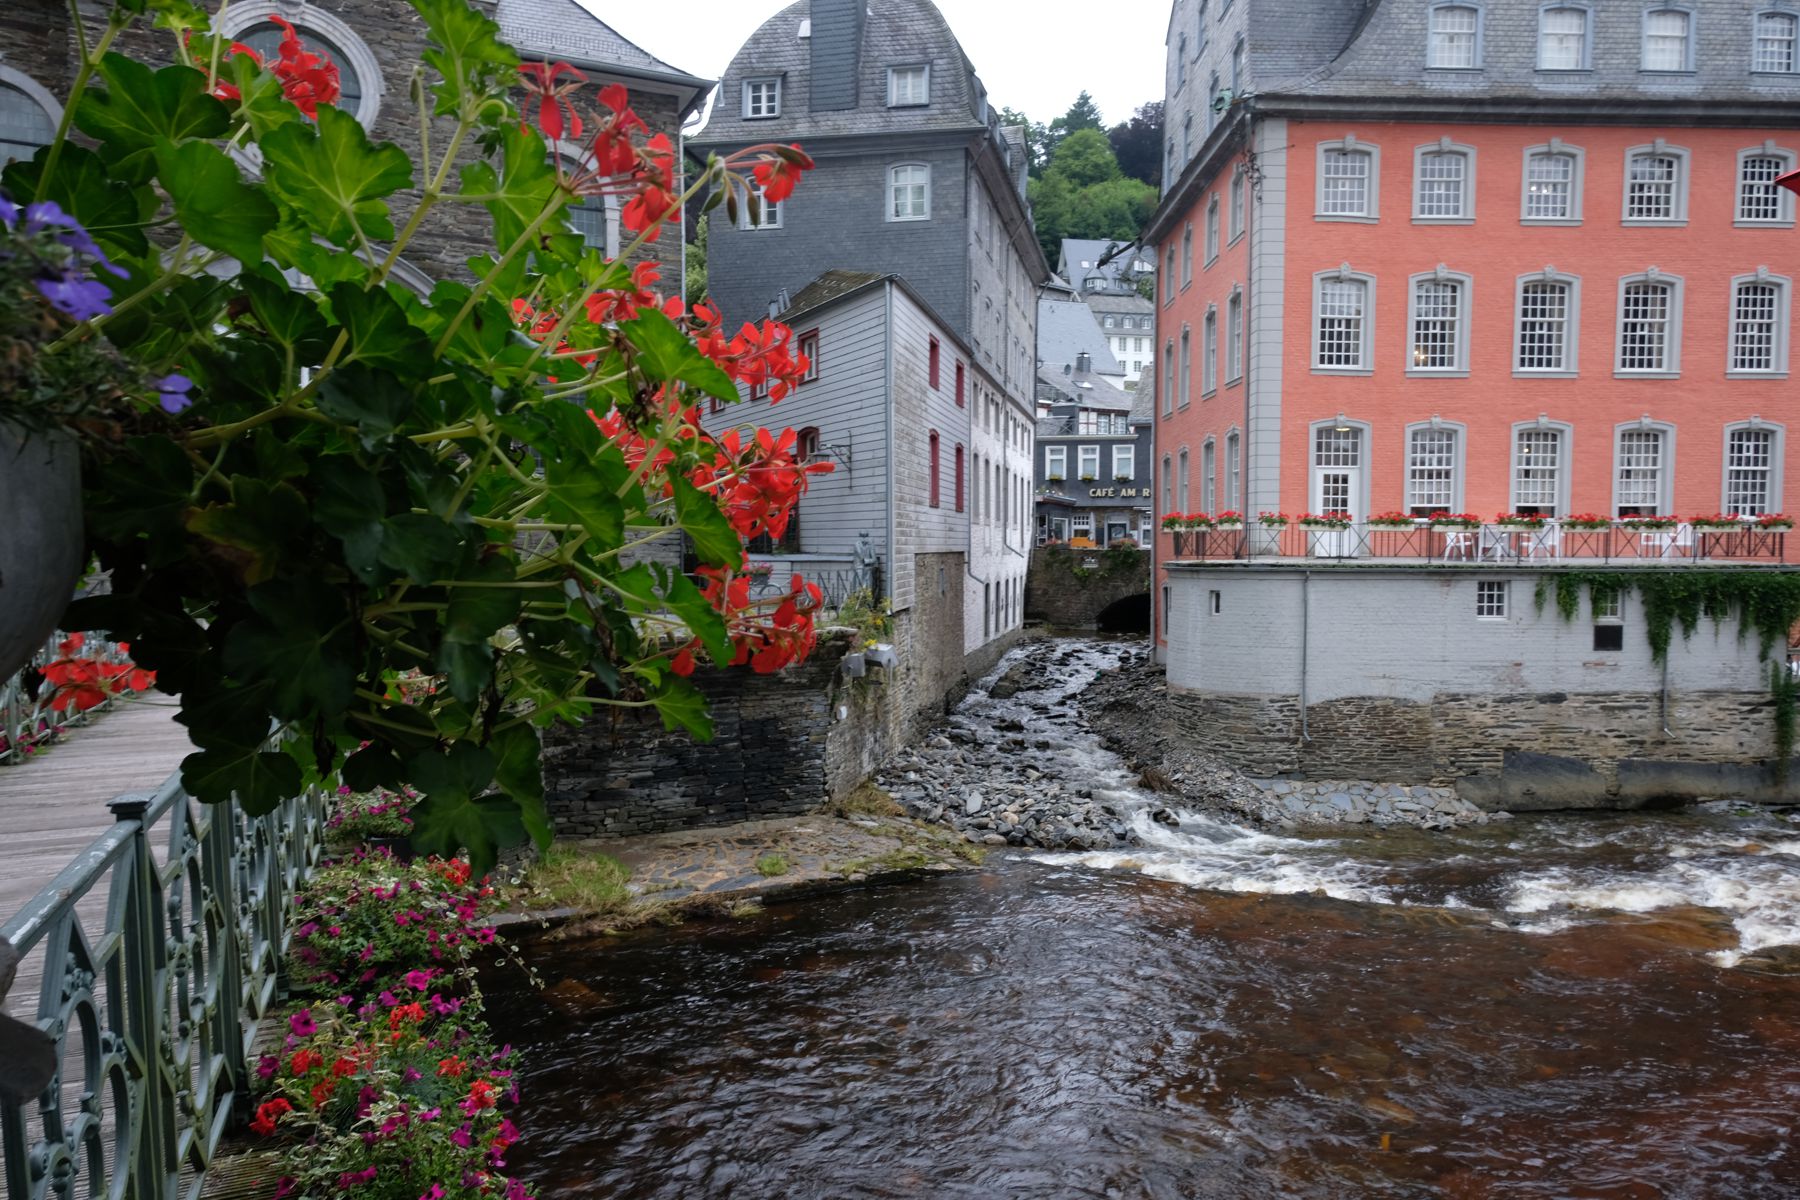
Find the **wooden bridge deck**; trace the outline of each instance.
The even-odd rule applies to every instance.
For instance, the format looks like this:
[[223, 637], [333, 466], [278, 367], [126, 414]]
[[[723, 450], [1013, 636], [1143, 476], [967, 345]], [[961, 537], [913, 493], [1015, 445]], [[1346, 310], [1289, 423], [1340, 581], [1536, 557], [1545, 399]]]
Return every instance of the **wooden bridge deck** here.
[[123, 792], [154, 792], [193, 749], [182, 726], [172, 719], [179, 708], [175, 699], [152, 693], [123, 703], [88, 726], [72, 731], [65, 740], [27, 763], [0, 769], [0, 924], [9, 919], [113, 821], [106, 803]]

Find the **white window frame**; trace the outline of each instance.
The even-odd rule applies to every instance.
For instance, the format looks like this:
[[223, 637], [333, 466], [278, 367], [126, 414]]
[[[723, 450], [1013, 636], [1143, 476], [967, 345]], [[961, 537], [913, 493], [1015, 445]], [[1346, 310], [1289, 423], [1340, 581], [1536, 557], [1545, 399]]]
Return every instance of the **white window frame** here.
[[1617, 515], [1621, 502], [1623, 461], [1622, 450], [1626, 434], [1655, 433], [1660, 439], [1660, 461], [1657, 468], [1655, 513], [1650, 515], [1666, 515], [1674, 512], [1674, 482], [1676, 467], [1676, 426], [1668, 422], [1641, 419], [1617, 424], [1614, 429], [1612, 463], [1612, 502], [1608, 513]]
[[1166, 249], [1163, 277], [1163, 302], [1165, 306], [1173, 303], [1178, 290], [1178, 285], [1176, 275], [1176, 248], [1172, 239]]
[[[1664, 4], [1646, 8], [1642, 14], [1639, 73], [1658, 74], [1691, 74], [1694, 70], [1697, 35], [1696, 13], [1685, 6]], [[1678, 66], [1649, 66], [1649, 56], [1652, 18], [1674, 14], [1683, 18], [1684, 26], [1682, 37], [1682, 63]]]
[[1116, 481], [1121, 478], [1135, 479], [1135, 446], [1129, 443], [1117, 444], [1112, 447], [1112, 463], [1111, 478]]
[[1223, 507], [1228, 510], [1241, 510], [1242, 501], [1241, 490], [1241, 434], [1235, 426], [1228, 430], [1225, 438], [1226, 478], [1226, 488]]
[[[783, 85], [782, 76], [747, 77], [743, 82], [741, 114], [743, 120], [766, 120], [778, 118], [781, 114]], [[768, 94], [772, 102], [767, 111], [753, 111], [753, 87], [770, 89]]]
[[1235, 169], [1231, 179], [1227, 239], [1227, 245], [1235, 244], [1245, 233], [1247, 211], [1246, 204], [1247, 176], [1247, 168], [1241, 161]]
[[[1792, 282], [1789, 277], [1772, 274], [1764, 267], [1754, 273], [1733, 277], [1728, 294], [1728, 321], [1726, 345], [1726, 374], [1728, 378], [1757, 379], [1784, 379], [1788, 377], [1790, 332], [1792, 320]], [[1735, 366], [1738, 328], [1737, 302], [1739, 289], [1746, 285], [1769, 286], [1775, 288], [1775, 309], [1772, 319], [1771, 367], [1765, 369], [1743, 369]]]
[[[1475, 218], [1476, 174], [1476, 153], [1474, 147], [1455, 143], [1446, 136], [1433, 143], [1417, 146], [1414, 151], [1412, 196], [1413, 202], [1412, 220], [1416, 224], [1451, 225], [1472, 224]], [[1424, 213], [1424, 170], [1427, 157], [1450, 156], [1461, 159], [1462, 176], [1457, 213], [1444, 215], [1433, 215]]]
[[746, 231], [760, 231], [784, 228], [784, 202], [769, 202], [764, 197], [764, 188], [751, 181], [748, 186], [758, 199], [758, 216], [753, 222], [751, 214], [751, 207], [747, 202], [739, 207], [738, 229]]
[[1746, 164], [1753, 159], [1773, 159], [1781, 164], [1778, 174], [1793, 170], [1798, 160], [1795, 151], [1776, 145], [1772, 139], [1764, 141], [1760, 146], [1740, 150], [1736, 156], [1735, 187], [1733, 198], [1733, 224], [1739, 228], [1792, 228], [1795, 223], [1795, 195], [1785, 188], [1777, 187], [1773, 188], [1777, 203], [1777, 216], [1770, 218], [1748, 218], [1743, 215]]
[[[1312, 340], [1311, 369], [1314, 374], [1369, 375], [1374, 371], [1374, 331], [1376, 307], [1377, 283], [1373, 275], [1351, 271], [1345, 263], [1336, 270], [1316, 273], [1313, 277], [1311, 312], [1311, 336]], [[1320, 336], [1322, 323], [1321, 304], [1324, 287], [1328, 283], [1344, 283], [1355, 282], [1362, 284], [1364, 300], [1359, 361], [1356, 366], [1326, 365], [1321, 364], [1322, 340]]]
[[1730, 514], [1736, 511], [1731, 499], [1732, 488], [1731, 476], [1734, 469], [1731, 459], [1731, 442], [1734, 433], [1747, 432], [1770, 434], [1770, 454], [1766, 474], [1764, 512], [1782, 512], [1782, 499], [1783, 465], [1785, 461], [1785, 425], [1767, 422], [1756, 416], [1747, 420], [1729, 423], [1724, 427], [1722, 439], [1721, 486], [1719, 512]]
[[1202, 511], [1212, 514], [1215, 510], [1217, 468], [1217, 443], [1215, 437], [1208, 435], [1202, 444], [1202, 470], [1201, 491]]
[[1450, 453], [1447, 508], [1450, 512], [1463, 512], [1466, 468], [1467, 429], [1463, 423], [1446, 421], [1434, 417], [1428, 421], [1410, 423], [1404, 427], [1402, 449], [1404, 511], [1411, 513], [1420, 508], [1435, 508], [1435, 504], [1418, 501], [1415, 473], [1424, 470], [1436, 471], [1447, 469], [1435, 464], [1426, 467], [1414, 462], [1414, 437], [1422, 433], [1449, 437]]
[[[927, 107], [930, 102], [930, 80], [931, 72], [929, 63], [891, 65], [887, 71], [887, 95], [886, 102], [888, 107]], [[897, 99], [898, 91], [897, 84], [902, 76], [910, 78], [916, 74], [923, 82], [923, 99]]]
[[[1752, 14], [1752, 31], [1750, 68], [1751, 74], [1776, 75], [1791, 75], [1800, 70], [1800, 13], [1785, 8], [1765, 7]], [[1758, 66], [1758, 53], [1764, 38], [1762, 23], [1765, 17], [1777, 17], [1787, 22], [1789, 32], [1786, 36], [1788, 66], [1772, 68]]]
[[1227, 300], [1225, 329], [1226, 345], [1226, 385], [1240, 381], [1244, 375], [1243, 362], [1244, 320], [1243, 289], [1239, 286], [1234, 288]]
[[[1589, 4], [1551, 3], [1540, 7], [1535, 61], [1537, 71], [1555, 74], [1592, 70], [1594, 21], [1592, 8]], [[1580, 13], [1582, 19], [1581, 38], [1576, 63], [1572, 65], [1546, 65], [1547, 38], [1549, 34], [1546, 24], [1553, 13]]]
[[1090, 477], [1095, 481], [1099, 481], [1100, 463], [1100, 449], [1099, 444], [1078, 444], [1077, 451], [1077, 476], [1085, 480]]
[[1209, 200], [1204, 219], [1204, 265], [1210, 267], [1218, 258], [1220, 251], [1220, 232], [1221, 206], [1218, 192], [1214, 191]]
[[1178, 511], [1186, 513], [1190, 508], [1189, 450], [1184, 446], [1179, 449], [1178, 454], [1177, 489]]
[[[1380, 146], [1358, 139], [1354, 134], [1348, 134], [1342, 139], [1319, 142], [1316, 148], [1315, 221], [1373, 223], [1379, 221], [1380, 175]], [[1325, 167], [1329, 156], [1336, 153], [1361, 156], [1366, 166], [1364, 204], [1362, 212], [1326, 212]]]
[[1476, 592], [1475, 615], [1477, 620], [1490, 621], [1504, 621], [1508, 618], [1509, 606], [1509, 580], [1477, 580], [1475, 586]]
[[1163, 395], [1163, 414], [1166, 419], [1174, 414], [1174, 401], [1176, 384], [1175, 373], [1175, 359], [1174, 342], [1171, 338], [1166, 341], [1163, 353], [1161, 382]]
[[[1684, 279], [1653, 268], [1648, 272], [1625, 276], [1619, 280], [1616, 304], [1614, 373], [1616, 377], [1651, 378], [1675, 378], [1680, 375], [1684, 294]], [[1623, 365], [1625, 345], [1624, 332], [1626, 295], [1628, 288], [1638, 284], [1660, 284], [1670, 286], [1670, 309], [1666, 328], [1663, 366], [1659, 368], [1628, 368]]]
[[[1483, 40], [1484, 12], [1482, 6], [1463, 0], [1445, 0], [1432, 4], [1428, 11], [1426, 68], [1435, 71], [1477, 71], [1483, 68]], [[1466, 35], [1471, 38], [1470, 49], [1471, 61], [1467, 63], [1453, 63], [1438, 61], [1439, 39], [1441, 33], [1451, 36]], [[1441, 31], [1437, 25], [1440, 14], [1451, 10], [1467, 11], [1474, 15], [1473, 30]]]
[[1191, 221], [1184, 226], [1182, 242], [1183, 257], [1181, 286], [1185, 288], [1191, 285], [1193, 278], [1193, 265], [1194, 233]]
[[1053, 444], [1045, 446], [1045, 475], [1047, 480], [1053, 477], [1058, 477], [1065, 481], [1069, 478], [1067, 463], [1067, 446], [1063, 444]]
[[[1577, 378], [1579, 373], [1581, 278], [1548, 267], [1543, 271], [1519, 275], [1515, 281], [1515, 319], [1512, 348], [1512, 373], [1517, 378]], [[1567, 288], [1567, 303], [1563, 326], [1563, 343], [1562, 366], [1548, 368], [1525, 367], [1521, 363], [1526, 316], [1524, 302], [1527, 287], [1536, 284], [1555, 284]]]
[[1509, 432], [1508, 511], [1518, 511], [1524, 502], [1521, 498], [1520, 472], [1528, 467], [1521, 453], [1521, 435], [1527, 433], [1554, 433], [1558, 435], [1558, 458], [1551, 505], [1558, 517], [1568, 515], [1570, 507], [1574, 428], [1570, 423], [1551, 420], [1541, 415], [1537, 420], [1513, 423]]
[[28, 75], [0, 62], [0, 83], [22, 94], [26, 100], [34, 104], [44, 113], [53, 136], [63, 117], [63, 107], [53, 94]]
[[[1631, 147], [1626, 151], [1622, 176], [1621, 221], [1624, 226], [1678, 226], [1687, 224], [1689, 187], [1691, 175], [1691, 154], [1686, 148], [1671, 146], [1660, 138], [1652, 144]], [[1632, 163], [1640, 157], [1662, 157], [1674, 160], [1676, 172], [1671, 200], [1671, 215], [1666, 217], [1631, 216]]]
[[[1583, 220], [1583, 199], [1585, 172], [1585, 153], [1581, 148], [1566, 144], [1559, 138], [1552, 138], [1550, 142], [1525, 148], [1522, 159], [1521, 178], [1520, 220], [1522, 224], [1545, 226], [1579, 226]], [[1569, 215], [1562, 217], [1532, 216], [1531, 211], [1531, 167], [1534, 160], [1540, 157], [1559, 157], [1571, 160]]]
[[[1405, 374], [1441, 378], [1465, 378], [1469, 373], [1470, 331], [1473, 316], [1472, 277], [1465, 273], [1453, 272], [1441, 263], [1436, 270], [1410, 276], [1408, 282], [1407, 338]], [[1458, 309], [1453, 337], [1454, 365], [1433, 367], [1418, 364], [1417, 324], [1420, 318], [1419, 305], [1419, 289], [1423, 284], [1452, 285], [1457, 289]]]
[[1160, 510], [1165, 515], [1176, 510], [1172, 507], [1173, 503], [1173, 473], [1170, 456], [1166, 454], [1161, 459], [1161, 503]]
[[1217, 305], [1209, 305], [1203, 320], [1202, 331], [1202, 396], [1209, 396], [1217, 390], [1218, 382], [1217, 366], [1218, 324]]
[[[930, 164], [921, 162], [905, 162], [890, 165], [887, 171], [886, 208], [886, 218], [889, 223], [906, 223], [930, 220], [932, 203], [932, 174]], [[919, 185], [915, 181], [902, 184], [898, 178], [901, 171], [923, 171], [923, 212], [899, 215], [897, 201], [897, 189], [903, 186], [911, 188]]]

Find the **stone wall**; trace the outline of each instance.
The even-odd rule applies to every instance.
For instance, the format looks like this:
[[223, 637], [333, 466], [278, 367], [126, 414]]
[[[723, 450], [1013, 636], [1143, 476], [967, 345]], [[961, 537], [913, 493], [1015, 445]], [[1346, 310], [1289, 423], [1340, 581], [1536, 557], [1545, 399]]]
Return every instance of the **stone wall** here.
[[[1093, 628], [1100, 613], [1111, 605], [1132, 595], [1148, 595], [1150, 586], [1150, 558], [1148, 550], [1126, 549], [1075, 551], [1064, 547], [1039, 547], [1032, 552], [1025, 597], [1026, 616], [1060, 628], [1075, 629]], [[1096, 564], [1092, 569], [1084, 567], [1090, 560]]]
[[[1523, 811], [1566, 808], [1633, 808], [1663, 800], [1722, 795], [1767, 802], [1800, 799], [1800, 786], [1779, 780], [1771, 764], [1774, 751], [1773, 700], [1766, 694], [1714, 691], [1677, 693], [1670, 698], [1665, 724], [1660, 693], [1440, 693], [1423, 702], [1383, 697], [1339, 698], [1307, 706], [1303, 730], [1298, 698], [1172, 691], [1164, 718], [1196, 746], [1252, 776], [1316, 780], [1362, 779], [1453, 786], [1462, 798], [1486, 810]], [[1800, 784], [1800, 766], [1790, 776]]]

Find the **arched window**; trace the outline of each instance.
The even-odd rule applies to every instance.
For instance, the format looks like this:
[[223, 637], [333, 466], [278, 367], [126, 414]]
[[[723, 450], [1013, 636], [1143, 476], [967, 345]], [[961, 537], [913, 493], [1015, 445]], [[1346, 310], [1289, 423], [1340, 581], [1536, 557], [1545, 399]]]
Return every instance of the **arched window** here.
[[1521, 220], [1528, 223], [1578, 223], [1582, 218], [1582, 194], [1584, 155], [1580, 149], [1566, 144], [1559, 138], [1553, 138], [1549, 143], [1528, 147], [1525, 152], [1522, 186]]
[[1431, 10], [1429, 21], [1429, 40], [1427, 66], [1434, 69], [1473, 69], [1480, 66], [1479, 44], [1480, 12], [1474, 5], [1456, 4], [1439, 4]]
[[1721, 513], [1755, 516], [1780, 510], [1784, 428], [1753, 417], [1749, 421], [1727, 425], [1725, 433], [1725, 453]]
[[1657, 375], [1676, 375], [1680, 370], [1681, 279], [1654, 270], [1644, 275], [1629, 277], [1621, 281], [1616, 371]]
[[1793, 152], [1779, 148], [1770, 140], [1757, 148], [1740, 151], [1738, 158], [1738, 189], [1735, 222], [1741, 225], [1791, 225], [1794, 220], [1794, 196], [1776, 185], [1773, 180], [1794, 167], [1795, 159]]
[[22, 73], [0, 65], [0, 165], [19, 159], [30, 159], [37, 150], [51, 141], [61, 114], [60, 107], [48, 92]]
[[1314, 369], [1329, 372], [1366, 373], [1372, 369], [1372, 277], [1341, 269], [1320, 274], [1314, 279]]
[[1436, 142], [1417, 147], [1415, 153], [1414, 218], [1421, 221], [1468, 221], [1474, 217], [1475, 153], [1472, 147], [1452, 143], [1447, 136]]
[[1615, 428], [1615, 476], [1614, 491], [1615, 515], [1620, 517], [1658, 515], [1673, 512], [1674, 427], [1645, 419]]
[[1728, 376], [1785, 376], [1788, 368], [1788, 336], [1790, 301], [1790, 283], [1785, 277], [1772, 275], [1765, 268], [1756, 274], [1732, 280], [1731, 330], [1727, 366]]
[[1569, 425], [1540, 416], [1535, 422], [1514, 425], [1511, 490], [1509, 511], [1559, 517], [1567, 511], [1569, 500], [1569, 469], [1572, 430]]
[[928, 504], [934, 508], [940, 507], [941, 487], [941, 471], [940, 438], [936, 431], [930, 431], [928, 439], [929, 461], [929, 481]]
[[329, 59], [338, 68], [340, 92], [336, 107], [356, 117], [365, 127], [372, 125], [378, 113], [384, 85], [379, 64], [365, 42], [345, 21], [320, 5], [303, 0], [239, 0], [227, 7], [218, 27], [222, 35], [251, 47], [268, 63], [279, 57], [279, 46], [284, 33], [270, 18], [278, 15], [292, 24], [304, 47]]
[[895, 222], [927, 220], [930, 216], [931, 175], [929, 166], [924, 164], [900, 164], [889, 169], [889, 198], [888, 219]]

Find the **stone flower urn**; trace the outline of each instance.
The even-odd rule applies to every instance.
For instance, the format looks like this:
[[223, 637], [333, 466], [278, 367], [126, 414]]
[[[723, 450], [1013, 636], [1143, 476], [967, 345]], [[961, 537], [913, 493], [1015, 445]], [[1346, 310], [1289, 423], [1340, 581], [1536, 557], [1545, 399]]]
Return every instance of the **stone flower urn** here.
[[0, 422], [0, 514], [6, 514], [0, 526], [0, 680], [10, 676], [26, 664], [54, 630], [72, 596], [83, 567], [83, 538], [78, 447], [67, 435], [25, 431]]

